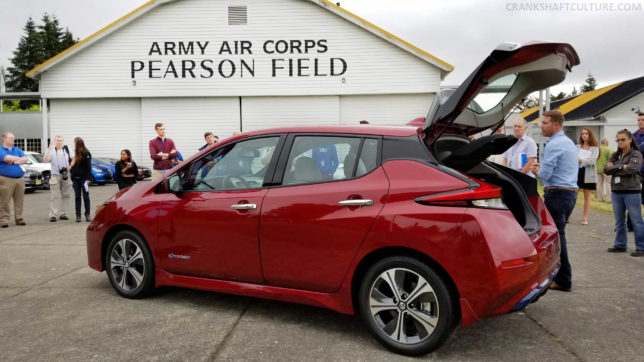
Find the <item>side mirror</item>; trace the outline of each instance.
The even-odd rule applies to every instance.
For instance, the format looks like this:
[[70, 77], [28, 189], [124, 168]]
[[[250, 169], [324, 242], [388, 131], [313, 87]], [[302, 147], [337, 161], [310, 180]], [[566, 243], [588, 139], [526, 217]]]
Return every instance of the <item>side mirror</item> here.
[[184, 192], [183, 187], [182, 185], [180, 176], [176, 175], [173, 175], [165, 181], [168, 183], [168, 190], [172, 193], [178, 194]]

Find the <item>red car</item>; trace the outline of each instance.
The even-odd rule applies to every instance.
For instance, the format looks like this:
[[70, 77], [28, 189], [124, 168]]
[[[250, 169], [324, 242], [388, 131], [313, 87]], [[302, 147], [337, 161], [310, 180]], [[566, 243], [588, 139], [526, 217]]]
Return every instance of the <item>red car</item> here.
[[423, 127], [381, 127], [369, 126], [299, 127], [248, 132], [210, 147], [173, 169], [163, 179], [122, 190], [100, 207], [87, 231], [88, 264], [97, 271], [105, 270], [115, 291], [128, 298], [144, 297], [160, 286], [178, 286], [320, 306], [348, 314], [359, 313], [377, 340], [389, 349], [407, 355], [425, 354], [443, 345], [458, 325], [465, 326], [483, 318], [520, 310], [544, 294], [559, 266], [559, 245], [556, 227], [538, 194], [535, 178], [486, 161], [487, 156], [503, 152], [517, 141], [512, 135], [484, 135], [471, 141], [468, 136], [502, 127], [506, 116], [525, 95], [561, 82], [570, 68], [580, 62], [574, 49], [568, 44], [534, 43], [523, 46], [504, 44], [493, 51], [459, 88], [436, 96]]

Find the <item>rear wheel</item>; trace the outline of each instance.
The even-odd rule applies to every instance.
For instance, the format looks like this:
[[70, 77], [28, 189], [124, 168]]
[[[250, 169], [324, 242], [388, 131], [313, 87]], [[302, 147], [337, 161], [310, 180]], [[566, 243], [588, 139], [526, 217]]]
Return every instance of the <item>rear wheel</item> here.
[[399, 256], [384, 259], [373, 265], [367, 272], [363, 278], [359, 293], [359, 304], [361, 316], [369, 328], [371, 334], [385, 347], [397, 353], [414, 356], [425, 354], [435, 350], [447, 341], [454, 330], [459, 319], [458, 310], [446, 284], [431, 267], [413, 258]]
[[115, 290], [120, 294], [128, 298], [141, 298], [150, 294], [154, 289], [154, 267], [151, 253], [147, 245], [137, 233], [130, 231], [121, 231], [116, 234], [108, 246], [105, 258], [105, 265], [110, 282]]

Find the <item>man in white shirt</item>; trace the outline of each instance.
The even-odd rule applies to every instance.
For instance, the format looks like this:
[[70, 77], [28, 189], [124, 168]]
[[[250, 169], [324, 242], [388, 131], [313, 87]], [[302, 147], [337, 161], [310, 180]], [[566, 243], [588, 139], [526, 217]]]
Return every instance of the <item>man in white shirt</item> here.
[[532, 177], [536, 176], [530, 171], [532, 166], [536, 161], [537, 153], [537, 147], [535, 141], [526, 134], [528, 124], [523, 118], [519, 118], [514, 121], [513, 128], [514, 136], [519, 140], [514, 145], [503, 154], [504, 161], [504, 165], [528, 175]]
[[68, 220], [65, 210], [65, 205], [71, 197], [72, 187], [71, 179], [68, 174], [69, 160], [71, 157], [68, 148], [63, 146], [64, 141], [63, 137], [58, 135], [54, 137], [54, 141], [50, 146], [42, 161], [51, 163], [50, 192], [50, 208], [49, 212], [50, 222], [56, 222], [57, 218], [61, 220]]

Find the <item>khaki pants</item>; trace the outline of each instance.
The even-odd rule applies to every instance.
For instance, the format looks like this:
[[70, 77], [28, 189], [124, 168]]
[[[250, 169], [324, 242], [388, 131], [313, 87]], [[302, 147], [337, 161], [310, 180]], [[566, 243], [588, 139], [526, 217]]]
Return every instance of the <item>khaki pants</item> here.
[[23, 209], [25, 186], [25, 182], [23, 178], [15, 178], [0, 176], [0, 224], [8, 224], [10, 219], [10, 202], [13, 197], [14, 206], [15, 220], [19, 220], [23, 218]]
[[605, 202], [611, 202], [611, 176], [603, 174], [597, 174], [597, 184], [596, 182], [597, 200]]
[[152, 171], [151, 179], [153, 180], [157, 180], [163, 178], [165, 174], [166, 173], [161, 171], [154, 169]]
[[58, 175], [51, 175], [50, 182], [50, 204], [49, 217], [55, 217], [66, 216], [65, 208], [65, 204], [68, 204], [72, 193], [72, 184], [70, 179], [62, 180], [62, 176]]

